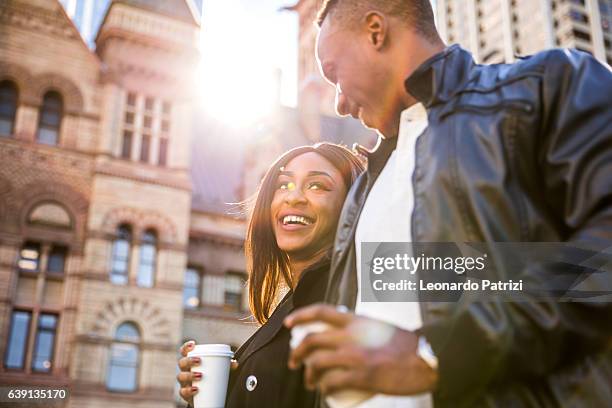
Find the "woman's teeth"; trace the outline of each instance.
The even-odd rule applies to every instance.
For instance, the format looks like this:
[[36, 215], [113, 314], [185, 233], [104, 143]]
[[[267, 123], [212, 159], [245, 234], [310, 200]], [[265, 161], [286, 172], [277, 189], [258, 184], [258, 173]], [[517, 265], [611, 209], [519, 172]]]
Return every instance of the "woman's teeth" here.
[[302, 216], [290, 215], [283, 217], [283, 225], [294, 224], [309, 225], [313, 223], [308, 220], [308, 219]]

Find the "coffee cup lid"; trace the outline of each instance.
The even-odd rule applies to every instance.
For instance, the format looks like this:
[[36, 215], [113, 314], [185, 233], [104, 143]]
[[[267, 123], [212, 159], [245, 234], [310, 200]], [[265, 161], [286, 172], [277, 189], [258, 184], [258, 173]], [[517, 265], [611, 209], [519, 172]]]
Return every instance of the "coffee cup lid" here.
[[216, 356], [233, 357], [234, 353], [231, 351], [231, 347], [226, 344], [201, 344], [199, 345], [195, 345], [194, 349], [188, 353], [189, 357], [198, 355], [199, 356]]

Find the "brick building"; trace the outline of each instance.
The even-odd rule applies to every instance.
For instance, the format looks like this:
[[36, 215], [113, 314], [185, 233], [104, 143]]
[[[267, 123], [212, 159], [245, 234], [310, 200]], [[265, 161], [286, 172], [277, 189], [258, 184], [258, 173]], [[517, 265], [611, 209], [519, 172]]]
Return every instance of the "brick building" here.
[[[221, 146], [232, 130], [206, 117], [195, 108], [192, 86], [199, 55], [197, 47], [200, 31], [198, 13], [190, 0], [161, 0], [65, 1], [53, 0], [0, 0], [0, 357], [0, 385], [22, 386], [31, 384], [70, 388], [71, 396], [64, 406], [83, 408], [140, 406], [166, 408], [183, 405], [177, 395], [176, 373], [177, 347], [188, 338], [203, 343], [227, 343], [237, 348], [256, 328], [247, 310], [243, 248], [245, 214], [224, 204], [248, 198], [273, 159], [289, 148], [322, 140], [371, 144], [377, 137], [352, 119], [339, 119], [321, 104], [322, 92], [334, 91], [313, 70], [301, 84], [298, 108], [280, 106], [256, 128], [238, 137], [246, 143]], [[101, 23], [94, 36], [85, 16]], [[108, 4], [101, 19], [93, 4]], [[76, 24], [79, 10], [84, 11], [81, 32]]]
[[95, 38], [96, 51], [92, 53], [58, 0], [0, 0], [0, 356], [0, 385], [41, 385], [69, 387], [72, 392], [67, 407], [176, 407], [175, 383], [177, 348], [186, 338], [239, 345], [254, 329], [253, 325], [238, 319], [246, 316], [244, 296], [244, 260], [241, 249], [245, 223], [192, 200], [201, 193], [193, 189], [192, 159], [193, 69], [198, 59], [199, 21], [185, 1], [113, 0]]

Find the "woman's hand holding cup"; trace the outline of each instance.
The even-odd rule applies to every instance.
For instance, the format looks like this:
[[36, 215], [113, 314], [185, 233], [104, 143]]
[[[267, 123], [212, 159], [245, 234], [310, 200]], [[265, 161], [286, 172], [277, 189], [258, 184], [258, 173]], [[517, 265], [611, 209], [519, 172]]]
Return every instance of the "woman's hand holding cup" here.
[[181, 357], [178, 362], [180, 372], [177, 376], [177, 380], [181, 387], [179, 393], [182, 398], [191, 405], [193, 405], [193, 397], [199, 388], [192, 385], [192, 381], [201, 379], [202, 374], [198, 372], [191, 372], [191, 367], [199, 364], [201, 360], [197, 357], [187, 357], [188, 352], [192, 350], [195, 345], [195, 341], [191, 340], [184, 343], [180, 348]]
[[[189, 357], [188, 353], [195, 349], [196, 341], [191, 340], [184, 343], [180, 348], [181, 357], [178, 362], [180, 372], [177, 376], [177, 380], [181, 387], [179, 393], [184, 400], [192, 406], [194, 406], [194, 396], [198, 391], [198, 387], [193, 385], [192, 382], [201, 380], [203, 375], [201, 372], [193, 371], [192, 373], [192, 367], [198, 366], [201, 362], [200, 357]], [[232, 359], [230, 367], [233, 370], [238, 367], [238, 362]]]

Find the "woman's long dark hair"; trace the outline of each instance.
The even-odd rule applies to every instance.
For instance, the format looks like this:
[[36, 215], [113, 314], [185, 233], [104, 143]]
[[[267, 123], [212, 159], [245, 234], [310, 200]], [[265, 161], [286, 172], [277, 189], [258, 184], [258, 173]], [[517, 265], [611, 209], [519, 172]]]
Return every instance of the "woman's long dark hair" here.
[[304, 146], [291, 149], [280, 157], [271, 165], [261, 182], [258, 190], [248, 226], [245, 243], [245, 252], [249, 277], [249, 304], [252, 314], [260, 324], [264, 324], [270, 317], [282, 281], [290, 287], [294, 287], [287, 254], [278, 248], [271, 221], [271, 204], [275, 192], [280, 169], [296, 157], [309, 152], [314, 152], [325, 158], [337, 168], [341, 174], [348, 190], [359, 175], [364, 169], [364, 165], [360, 158], [345, 146], [329, 143], [319, 143], [312, 146]]

